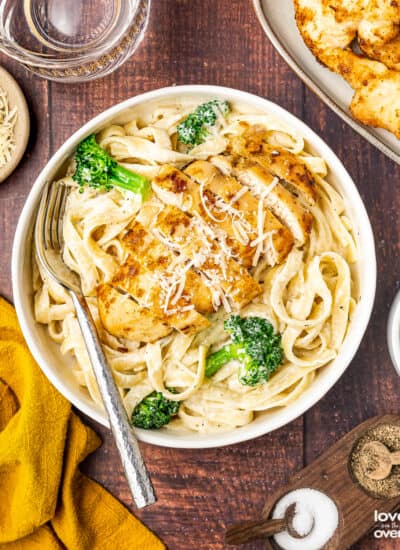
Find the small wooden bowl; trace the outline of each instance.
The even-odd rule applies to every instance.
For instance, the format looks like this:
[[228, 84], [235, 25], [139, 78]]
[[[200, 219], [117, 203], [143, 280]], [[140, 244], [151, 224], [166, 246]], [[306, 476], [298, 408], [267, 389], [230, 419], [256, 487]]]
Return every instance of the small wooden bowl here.
[[15, 142], [15, 147], [11, 157], [7, 164], [0, 168], [0, 183], [4, 181], [15, 169], [22, 158], [27, 146], [30, 130], [30, 121], [29, 112], [25, 97], [20, 87], [13, 77], [0, 65], [0, 86], [7, 94], [10, 109], [17, 108], [17, 120], [14, 128]]

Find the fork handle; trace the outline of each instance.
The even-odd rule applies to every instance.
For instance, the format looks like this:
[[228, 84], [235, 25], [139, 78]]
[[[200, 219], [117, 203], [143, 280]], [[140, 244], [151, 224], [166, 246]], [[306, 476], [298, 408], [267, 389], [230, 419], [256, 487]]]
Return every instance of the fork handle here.
[[132, 496], [139, 509], [154, 503], [156, 499], [149, 475], [141, 455], [140, 449], [119, 392], [116, 386], [109, 366], [102, 349], [94, 322], [84, 296], [69, 291], [76, 310], [77, 317], [82, 333], [97, 382], [98, 386], [120, 456]]

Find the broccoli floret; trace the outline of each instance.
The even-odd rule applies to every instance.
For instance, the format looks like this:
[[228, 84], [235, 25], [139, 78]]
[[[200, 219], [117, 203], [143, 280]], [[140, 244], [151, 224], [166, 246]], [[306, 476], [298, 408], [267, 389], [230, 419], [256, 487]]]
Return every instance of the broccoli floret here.
[[81, 187], [81, 192], [86, 184], [94, 188], [108, 191], [115, 186], [132, 192], [140, 195], [144, 201], [149, 191], [150, 185], [146, 178], [125, 168], [117, 163], [103, 148], [98, 145], [94, 133], [80, 143], [75, 154], [76, 170], [72, 177]]
[[189, 146], [193, 147], [204, 142], [209, 134], [209, 129], [216, 124], [217, 120], [218, 114], [225, 116], [230, 112], [230, 104], [226, 101], [216, 100], [212, 100], [197, 107], [195, 111], [192, 113], [177, 126], [178, 138], [181, 142]]
[[140, 402], [133, 411], [131, 419], [133, 425], [140, 428], [147, 429], [158, 429], [169, 423], [172, 417], [178, 413], [180, 405], [179, 401], [168, 400], [161, 392], [154, 391]]
[[266, 382], [282, 362], [283, 358], [283, 350], [281, 344], [281, 334], [275, 334], [272, 325], [268, 320], [258, 317], [248, 317], [244, 318], [234, 315], [225, 321], [224, 328], [231, 336], [231, 342], [207, 358], [205, 373], [207, 377], [211, 377], [227, 362], [234, 359], [239, 361], [239, 381], [244, 385], [252, 386]]

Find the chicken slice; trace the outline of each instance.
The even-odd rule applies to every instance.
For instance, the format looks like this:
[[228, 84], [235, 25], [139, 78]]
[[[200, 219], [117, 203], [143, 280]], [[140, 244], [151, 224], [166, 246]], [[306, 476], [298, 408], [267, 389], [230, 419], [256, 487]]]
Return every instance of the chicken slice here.
[[[188, 295], [184, 293], [175, 303], [173, 293], [169, 301], [167, 294], [168, 290], [163, 287], [168, 285], [175, 290], [178, 288], [179, 280], [173, 280], [173, 274], [169, 273], [169, 279], [172, 279], [172, 283], [168, 281], [167, 275], [161, 273], [155, 274], [154, 271], [147, 270], [142, 264], [131, 257], [129, 257], [125, 263], [120, 268], [113, 278], [112, 283], [116, 288], [124, 290], [139, 303], [141, 307], [148, 309], [155, 313], [165, 324], [185, 334], [194, 334], [206, 328], [210, 325], [209, 321], [195, 309]], [[162, 280], [166, 281], [163, 286]]]
[[305, 163], [294, 154], [282, 147], [273, 146], [265, 142], [267, 134], [264, 129], [256, 131], [250, 131], [231, 140], [231, 145], [233, 153], [242, 156], [258, 164], [272, 175], [279, 178], [280, 182], [286, 187], [296, 196], [300, 196], [307, 204], [311, 205], [315, 204], [316, 196], [316, 185], [313, 177]]
[[[190, 164], [185, 170], [189, 176], [204, 186], [205, 192], [211, 193], [227, 207], [232, 208], [239, 213], [238, 222], [248, 229], [250, 240], [254, 241], [258, 236], [258, 202], [249, 191], [234, 178], [222, 173], [218, 168], [210, 162], [199, 160]], [[268, 208], [264, 207], [263, 211], [264, 217], [264, 223], [262, 229], [263, 234], [270, 234], [270, 249], [267, 258], [269, 265], [280, 263], [286, 258], [293, 246], [293, 237], [291, 233], [274, 215]], [[252, 257], [254, 259], [255, 249], [254, 245]]]
[[[184, 290], [188, 286], [186, 275], [190, 267], [183, 259], [175, 255], [165, 246], [150, 235], [143, 236], [144, 229], [137, 222], [124, 239], [125, 244], [128, 243], [130, 254], [125, 262], [114, 275], [111, 283], [114, 287], [124, 290], [142, 307], [150, 310], [167, 325], [186, 334], [194, 334], [208, 327], [210, 322], [195, 309], [195, 305], [191, 301], [190, 295]], [[145, 245], [147, 240], [148, 245], [140, 254], [135, 253], [139, 247], [138, 243]], [[210, 306], [212, 306], [211, 295], [206, 287], [204, 290], [208, 295]]]
[[229, 298], [235, 307], [240, 309], [246, 305], [255, 297], [262, 292], [262, 288], [250, 275], [247, 270], [224, 253], [214, 238], [208, 225], [197, 218], [192, 218], [174, 206], [167, 205], [162, 208], [158, 208], [158, 212], [155, 216], [155, 205], [144, 205], [141, 210], [140, 219], [141, 223], [147, 227], [162, 240], [169, 244], [171, 248], [178, 250], [194, 263], [195, 267], [206, 275], [214, 292], [219, 293], [222, 303], [225, 296]]
[[230, 249], [234, 258], [247, 267], [251, 266], [255, 248], [250, 246], [251, 240], [255, 238], [255, 234], [249, 235], [243, 234], [244, 230], [239, 219], [235, 219], [216, 206], [216, 198], [209, 190], [203, 189], [187, 175], [174, 167], [166, 165], [162, 167], [158, 175], [153, 181], [152, 187], [158, 198], [167, 204], [176, 206], [187, 212], [204, 220], [214, 231], [217, 239], [222, 247]]
[[237, 177], [241, 183], [248, 187], [251, 191], [259, 200], [261, 197], [266, 205], [282, 223], [288, 227], [292, 233], [298, 245], [304, 244], [311, 231], [313, 217], [288, 190], [281, 185], [278, 180], [258, 164], [245, 159], [239, 158], [217, 156], [210, 161], [217, 166], [220, 165], [224, 171], [227, 171]]
[[[129, 284], [136, 287], [136, 293], [144, 295], [150, 291], [156, 294], [156, 302], [160, 302], [162, 290], [159, 281], [166, 280], [166, 275], [170, 278], [175, 278], [177, 288], [182, 285], [182, 297], [186, 303], [182, 307], [192, 304], [199, 313], [210, 313], [214, 311], [211, 292], [202, 279], [191, 267], [184, 257], [176, 254], [145, 229], [139, 222], [135, 221], [122, 239], [123, 244], [130, 256], [130, 263], [135, 262], [135, 257], [140, 259], [138, 268], [145, 274], [144, 278], [131, 277]], [[171, 296], [171, 300], [176, 299], [176, 294]], [[132, 267], [137, 275], [136, 271], [136, 267]]]
[[97, 295], [100, 320], [107, 331], [114, 336], [118, 338], [124, 338], [129, 340], [147, 343], [152, 342], [166, 336], [172, 331], [172, 327], [166, 324], [164, 320], [148, 309], [142, 307], [138, 304], [127, 294], [123, 294], [109, 284], [103, 284], [98, 286], [97, 291]]

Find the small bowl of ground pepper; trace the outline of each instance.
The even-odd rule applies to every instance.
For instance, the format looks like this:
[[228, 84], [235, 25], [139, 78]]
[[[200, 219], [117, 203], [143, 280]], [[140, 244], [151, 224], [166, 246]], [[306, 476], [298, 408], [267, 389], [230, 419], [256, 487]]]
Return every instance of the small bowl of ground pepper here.
[[387, 475], [381, 479], [374, 479], [374, 474], [383, 465], [378, 463], [383, 458], [376, 450], [373, 445], [379, 442], [381, 448], [385, 447], [387, 456], [400, 451], [400, 425], [384, 423], [374, 427], [366, 431], [364, 435], [358, 439], [354, 446], [350, 455], [349, 465], [351, 476], [362, 489], [375, 498], [388, 499], [400, 496], [400, 465], [393, 462], [387, 470]]

